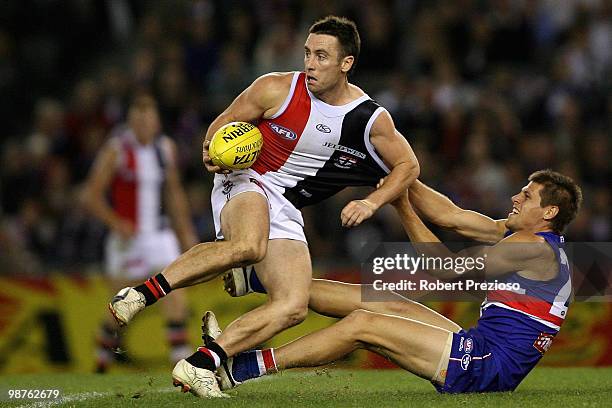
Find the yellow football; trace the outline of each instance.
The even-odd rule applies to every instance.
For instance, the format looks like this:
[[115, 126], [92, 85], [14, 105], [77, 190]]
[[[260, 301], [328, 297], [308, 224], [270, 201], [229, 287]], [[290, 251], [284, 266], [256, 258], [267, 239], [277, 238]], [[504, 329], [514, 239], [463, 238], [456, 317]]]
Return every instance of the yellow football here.
[[225, 169], [232, 170], [237, 170], [249, 168], [254, 163], [258, 156], [263, 145], [263, 137], [259, 129], [255, 126], [246, 122], [232, 122], [223, 126], [215, 132], [209, 146], [209, 155], [213, 164]]

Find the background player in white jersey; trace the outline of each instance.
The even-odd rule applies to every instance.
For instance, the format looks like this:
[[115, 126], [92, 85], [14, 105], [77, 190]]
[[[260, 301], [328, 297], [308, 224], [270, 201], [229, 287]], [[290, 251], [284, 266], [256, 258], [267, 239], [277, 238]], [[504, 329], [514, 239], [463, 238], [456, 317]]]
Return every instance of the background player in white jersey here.
[[[180, 255], [180, 249], [186, 250], [197, 242], [190, 219], [188, 205], [175, 162], [175, 144], [169, 137], [162, 135], [156, 101], [148, 94], [143, 93], [135, 96], [129, 109], [127, 126], [118, 128], [98, 156], [85, 187], [83, 198], [84, 203], [91, 213], [105, 223], [111, 229], [106, 244], [106, 271], [113, 293], [123, 286], [135, 284], [155, 272], [160, 271]], [[180, 292], [170, 297], [163, 307], [167, 322], [167, 336], [171, 350], [170, 361], [175, 362], [190, 354], [185, 325], [187, 311], [184, 294]], [[98, 337], [98, 353], [97, 370], [103, 373], [115, 355], [111, 350], [120, 346], [115, 323], [111, 319], [104, 324]], [[110, 193], [111, 203], [107, 202], [107, 193]], [[171, 220], [165, 214], [166, 209]]]
[[[418, 182], [406, 193], [393, 203], [413, 244], [427, 255], [433, 247], [419, 244], [440, 242], [418, 217], [410, 200], [438, 224], [482, 242], [498, 242], [492, 246], [479, 247], [452, 254], [441, 245], [434, 246], [438, 255], [445, 256], [486, 256], [486, 278], [496, 278], [505, 283], [520, 283], [521, 291], [495, 290], [488, 291], [477, 326], [466, 331], [456, 324], [424, 306], [410, 301], [393, 308], [384, 305], [360, 304], [359, 285], [347, 285], [336, 282], [322, 281], [312, 287], [311, 306], [322, 314], [345, 318], [332, 326], [299, 339], [277, 349], [256, 350], [243, 353], [231, 359], [219, 370], [222, 388], [230, 388], [246, 380], [275, 372], [279, 369], [322, 365], [335, 360], [359, 348], [365, 348], [389, 358], [403, 368], [432, 382], [438, 391], [448, 393], [513, 391], [547, 351], [566, 316], [571, 294], [571, 279], [568, 260], [562, 248], [564, 241], [561, 233], [577, 214], [582, 200], [581, 190], [570, 178], [549, 170], [535, 172], [529, 178], [529, 184], [511, 199], [513, 206], [507, 220], [495, 221], [481, 214], [461, 209], [440, 194]], [[220, 332], [212, 314], [208, 312], [204, 334], [214, 337]], [[441, 279], [456, 278], [457, 274], [451, 270], [427, 270]], [[358, 306], [377, 309], [394, 315], [366, 311]], [[474, 269], [466, 271], [464, 275], [474, 273]]]
[[219, 395], [213, 372], [227, 357], [261, 344], [280, 331], [301, 322], [306, 317], [312, 270], [299, 207], [327, 198], [347, 186], [376, 185], [378, 177], [387, 175], [387, 182], [364, 199], [349, 202], [341, 213], [342, 226], [355, 227], [372, 216], [378, 208], [396, 198], [419, 175], [418, 163], [408, 143], [396, 130], [390, 115], [369, 98], [362, 90], [348, 82], [348, 74], [353, 69], [359, 55], [360, 41], [355, 24], [347, 19], [331, 16], [315, 23], [305, 43], [304, 73], [275, 73], [262, 76], [236, 98], [233, 102], [210, 126], [206, 135], [203, 154], [209, 172], [221, 172], [219, 168], [211, 165], [206, 144], [218, 128], [231, 121], [255, 121], [264, 135], [264, 147], [253, 169], [215, 176], [213, 204], [218, 236], [225, 240], [195, 246], [145, 285], [120, 291], [111, 303], [111, 311], [121, 324], [127, 324], [136, 313], [156, 300], [149, 286], [163, 293], [212, 279], [232, 267], [255, 264], [269, 292], [268, 302], [243, 316], [230, 325], [221, 337], [176, 366], [173, 375], [177, 383], [193, 388], [196, 383], [202, 385], [195, 390], [199, 395]]

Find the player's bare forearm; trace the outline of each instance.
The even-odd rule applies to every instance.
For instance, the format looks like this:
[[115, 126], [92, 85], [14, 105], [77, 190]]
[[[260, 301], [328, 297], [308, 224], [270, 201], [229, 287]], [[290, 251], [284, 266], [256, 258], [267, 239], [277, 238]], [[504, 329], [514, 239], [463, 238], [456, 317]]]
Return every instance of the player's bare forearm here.
[[418, 164], [405, 162], [397, 164], [386, 179], [385, 184], [373, 192], [364, 199], [351, 201], [344, 207], [341, 213], [341, 221], [343, 226], [348, 228], [357, 226], [374, 215], [375, 212], [383, 205], [392, 201], [401, 193], [406, 191], [408, 184], [418, 177]]
[[411, 183], [415, 181], [419, 174], [419, 166], [417, 161], [409, 161], [398, 164], [394, 167], [382, 186], [374, 191], [366, 197], [366, 200], [374, 205], [376, 210], [386, 204], [391, 202], [401, 194], [407, 190]]
[[447, 228], [452, 228], [456, 226], [456, 218], [462, 209], [453, 203], [449, 198], [426, 185], [419, 180], [417, 180], [410, 185], [410, 202], [427, 220], [432, 222], [439, 226]]
[[391, 117], [388, 112], [382, 111], [374, 122], [370, 134], [370, 140], [385, 163], [392, 170], [383, 183], [363, 200], [355, 200], [346, 205], [341, 214], [342, 226], [351, 227], [357, 226], [372, 216], [381, 206], [392, 201], [401, 194], [406, 192], [408, 187], [419, 175], [420, 170], [417, 158], [408, 142], [395, 128]]
[[394, 203], [395, 208], [399, 215], [404, 229], [412, 242], [424, 243], [437, 243], [441, 242], [436, 235], [428, 229], [418, 216], [407, 197], [408, 197], [407, 193], [403, 193], [404, 195], [396, 200]]
[[210, 141], [216, 131], [224, 125], [231, 122], [236, 121], [241, 119], [236, 117], [231, 111], [227, 110], [219, 115], [209, 126], [205, 134], [204, 141]]
[[[432, 233], [417, 215], [408, 198], [407, 192], [395, 201], [394, 205], [400, 217], [403, 226], [413, 245], [417, 251], [431, 257], [451, 258], [457, 255], [444, 246], [436, 235]], [[458, 277], [454, 271], [445, 269], [435, 270], [428, 269], [427, 272], [441, 279], [452, 279]], [[428, 245], [433, 243], [435, 245]]]
[[166, 167], [166, 180], [164, 192], [165, 200], [168, 204], [169, 213], [173, 226], [182, 249], [184, 251], [188, 250], [197, 243], [197, 238], [191, 220], [190, 210], [187, 197], [181, 181], [179, 170], [177, 166], [177, 158], [176, 146], [173, 141], [168, 140], [171, 159]]
[[96, 218], [104, 223], [108, 228], [115, 229], [118, 224], [120, 224], [121, 220], [110, 206], [106, 202], [105, 198], [101, 195], [93, 194], [85, 190], [82, 201], [82, 202], [87, 211]]
[[474, 211], [466, 210], [461, 208], [452, 202], [449, 198], [424, 184], [421, 181], [417, 180], [410, 185], [410, 201], [423, 217], [429, 221], [441, 227], [450, 229], [468, 238], [483, 242], [497, 242], [502, 239], [506, 230], [505, 225], [505, 220], [494, 220], [487, 216]]
[[134, 226], [128, 221], [121, 219], [115, 212], [107, 202], [105, 195], [113, 177], [117, 154], [116, 150], [112, 144], [107, 144], [97, 156], [95, 162], [86, 182], [81, 197], [81, 203], [88, 212], [125, 238], [131, 236], [134, 232]]

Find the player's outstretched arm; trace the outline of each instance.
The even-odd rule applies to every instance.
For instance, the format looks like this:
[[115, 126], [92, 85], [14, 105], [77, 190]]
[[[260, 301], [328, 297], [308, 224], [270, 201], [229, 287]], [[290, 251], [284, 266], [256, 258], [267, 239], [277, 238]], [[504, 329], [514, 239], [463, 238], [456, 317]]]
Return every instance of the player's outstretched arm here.
[[519, 232], [503, 239], [492, 246], [479, 246], [453, 253], [429, 230], [416, 213], [409, 199], [409, 194], [404, 194], [393, 203], [399, 214], [404, 228], [416, 250], [428, 257], [439, 257], [443, 259], [456, 258], [463, 258], [482, 259], [484, 263], [483, 269], [476, 262], [469, 267], [464, 265], [459, 273], [452, 269], [427, 269], [427, 272], [441, 279], [452, 279], [462, 276], [470, 276], [485, 273], [487, 278], [492, 278], [515, 272], [523, 271], [529, 274], [538, 274], [543, 270], [542, 265], [549, 265], [550, 257], [554, 255], [542, 237], [528, 232]]
[[466, 237], [480, 242], [493, 243], [500, 241], [504, 236], [507, 230], [505, 226], [505, 220], [494, 220], [487, 216], [477, 212], [463, 209], [455, 204], [447, 197], [426, 185], [417, 179], [410, 187], [410, 201], [425, 219], [441, 227], [450, 229]]
[[351, 201], [342, 211], [341, 215], [342, 225], [346, 227], [357, 226], [370, 217], [381, 207], [390, 202], [402, 193], [418, 177], [420, 170], [417, 158], [408, 142], [395, 128], [392, 118], [387, 111], [383, 111], [375, 120], [370, 131], [370, 141], [382, 158], [386, 166], [391, 170], [385, 181], [384, 185], [374, 191], [363, 200]]
[[212, 165], [211, 159], [208, 154], [208, 145], [215, 132], [225, 124], [235, 121], [254, 122], [262, 118], [270, 117], [277, 112], [288, 94], [291, 84], [293, 73], [270, 73], [262, 76], [258, 78], [233, 101], [224, 112], [219, 115], [209, 126], [205, 135], [203, 143], [203, 160], [208, 171], [211, 172], [218, 172], [222, 171], [220, 167]]

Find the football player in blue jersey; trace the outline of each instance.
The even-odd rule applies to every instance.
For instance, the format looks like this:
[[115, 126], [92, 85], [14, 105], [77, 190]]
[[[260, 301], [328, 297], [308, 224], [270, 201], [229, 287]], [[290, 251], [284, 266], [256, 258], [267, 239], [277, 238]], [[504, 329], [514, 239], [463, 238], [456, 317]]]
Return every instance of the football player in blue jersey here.
[[[507, 284], [519, 284], [520, 290], [490, 290], [481, 308], [481, 316], [476, 327], [466, 330], [427, 307], [414, 301], [362, 303], [360, 286], [320, 280], [313, 281], [309, 306], [318, 313], [344, 318], [335, 324], [276, 349], [256, 350], [243, 353], [229, 360], [218, 372], [221, 388], [228, 389], [246, 380], [287, 368], [316, 366], [332, 362], [357, 349], [367, 349], [387, 357], [406, 370], [431, 381], [438, 391], [448, 393], [513, 391], [536, 364], [548, 348], [566, 316], [571, 294], [571, 280], [568, 261], [563, 250], [564, 240], [561, 233], [577, 214], [582, 200], [581, 189], [568, 177], [550, 170], [542, 170], [532, 174], [527, 185], [512, 197], [512, 210], [506, 219], [497, 221], [479, 213], [459, 208], [443, 195], [419, 182], [413, 183], [409, 191], [393, 203], [414, 246], [429, 256], [435, 246], [436, 255], [455, 257], [466, 255], [461, 253], [453, 254], [442, 245], [422, 245], [441, 241], [424, 225], [415, 211], [414, 206], [430, 221], [478, 241], [495, 244], [469, 249], [471, 257], [486, 256], [486, 277]], [[221, 332], [211, 312], [205, 315], [204, 335], [214, 337]], [[439, 279], [457, 277], [452, 270], [427, 270]], [[252, 272], [248, 282], [258, 284]]]

